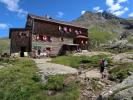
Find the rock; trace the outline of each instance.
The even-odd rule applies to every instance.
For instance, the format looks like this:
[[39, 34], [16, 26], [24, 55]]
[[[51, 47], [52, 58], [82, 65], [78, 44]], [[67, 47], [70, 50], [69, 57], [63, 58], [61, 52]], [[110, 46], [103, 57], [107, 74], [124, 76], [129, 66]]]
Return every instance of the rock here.
[[48, 92], [47, 92], [49, 96], [56, 94], [55, 93], [55, 91], [48, 90]]
[[133, 96], [133, 86], [132, 88], [128, 88], [124, 90], [121, 91], [114, 96], [114, 99], [117, 100], [132, 100]]
[[63, 83], [66, 87], [68, 85], [75, 80], [75, 77], [73, 76], [69, 76], [71, 77], [66, 78]]
[[1, 69], [5, 66], [0, 65], [0, 69]]
[[121, 83], [116, 85], [117, 86], [114, 86], [108, 90], [107, 90], [102, 93], [101, 93], [100, 97], [102, 97], [97, 100], [101, 100], [99, 99], [103, 100], [107, 100], [111, 98], [114, 100], [132, 100], [133, 96], [133, 75], [131, 76], [130, 76]]
[[112, 57], [113, 62], [119, 62], [126, 63], [127, 62], [132, 63], [133, 61], [132, 57], [133, 59], [133, 54], [130, 54], [123, 53], [116, 55]]

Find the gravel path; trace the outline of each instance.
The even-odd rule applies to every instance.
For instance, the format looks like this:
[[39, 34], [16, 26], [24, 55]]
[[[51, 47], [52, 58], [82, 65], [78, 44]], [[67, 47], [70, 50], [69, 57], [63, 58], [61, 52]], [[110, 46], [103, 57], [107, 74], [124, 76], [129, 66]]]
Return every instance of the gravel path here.
[[35, 59], [34, 61], [36, 62], [37, 66], [39, 69], [41, 74], [45, 76], [51, 75], [62, 74], [76, 74], [78, 72], [77, 69], [71, 68], [71, 67], [58, 64], [50, 63], [51, 59]]
[[101, 78], [102, 77], [101, 74], [98, 69], [92, 69], [88, 71], [87, 71], [80, 75], [80, 77], [93, 78]]

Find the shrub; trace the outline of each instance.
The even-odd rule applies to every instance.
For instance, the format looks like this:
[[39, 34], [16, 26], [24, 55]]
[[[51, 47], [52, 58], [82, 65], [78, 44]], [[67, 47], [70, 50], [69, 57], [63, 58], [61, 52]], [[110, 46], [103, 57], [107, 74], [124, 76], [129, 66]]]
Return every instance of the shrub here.
[[131, 63], [119, 63], [121, 64], [116, 64], [115, 67], [110, 69], [109, 71], [110, 75], [109, 79], [113, 80], [117, 80], [124, 81], [122, 80], [126, 78], [127, 76], [128, 78], [128, 72], [130, 72], [128, 71], [133, 72], [133, 64]]
[[62, 75], [57, 75], [53, 76], [49, 76], [46, 84], [44, 87], [46, 90], [54, 90], [59, 91], [63, 89], [64, 76]]

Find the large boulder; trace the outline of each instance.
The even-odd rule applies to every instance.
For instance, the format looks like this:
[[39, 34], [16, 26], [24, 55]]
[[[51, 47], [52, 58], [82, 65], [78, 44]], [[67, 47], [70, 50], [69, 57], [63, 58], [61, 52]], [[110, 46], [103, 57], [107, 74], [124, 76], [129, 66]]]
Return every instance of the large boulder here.
[[133, 100], [133, 75], [130, 76], [121, 83], [116, 85], [117, 86], [114, 86], [108, 90], [107, 90], [102, 93], [101, 94], [99, 98], [99, 100]]
[[116, 55], [112, 56], [112, 61], [115, 62], [128, 63], [126, 62], [132, 63], [133, 61], [133, 54], [131, 53], [123, 53]]

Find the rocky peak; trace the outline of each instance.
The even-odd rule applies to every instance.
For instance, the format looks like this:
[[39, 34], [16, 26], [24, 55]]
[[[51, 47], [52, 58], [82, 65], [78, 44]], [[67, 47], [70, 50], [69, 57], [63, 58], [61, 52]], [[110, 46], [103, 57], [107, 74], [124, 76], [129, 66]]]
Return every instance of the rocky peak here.
[[113, 14], [106, 11], [105, 10], [102, 14], [102, 16], [106, 19], [122, 19], [114, 15]]
[[89, 11], [86, 11], [85, 14], [82, 15], [82, 17], [94, 17], [101, 18], [102, 17], [109, 20], [110, 19], [122, 19], [114, 15], [113, 14], [106, 11], [102, 12], [97, 12], [97, 13]]

